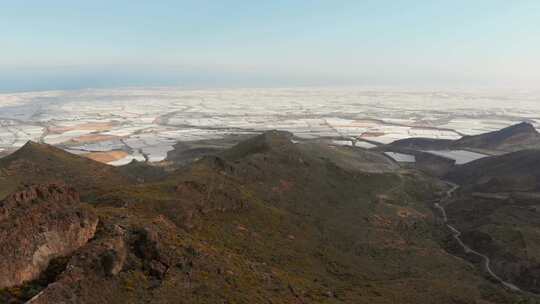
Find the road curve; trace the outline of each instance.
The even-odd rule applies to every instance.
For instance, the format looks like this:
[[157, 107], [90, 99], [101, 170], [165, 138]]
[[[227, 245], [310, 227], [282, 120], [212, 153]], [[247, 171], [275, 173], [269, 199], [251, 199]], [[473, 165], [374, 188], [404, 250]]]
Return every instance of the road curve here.
[[464, 243], [461, 238], [461, 232], [454, 227], [448, 223], [448, 219], [447, 214], [445, 208], [441, 204], [441, 203], [450, 199], [455, 191], [460, 188], [458, 185], [448, 182], [447, 183], [452, 187], [446, 193], [446, 195], [433, 205], [441, 212], [443, 222], [450, 231], [451, 231], [454, 238], [460, 245], [463, 249], [465, 253], [469, 254], [473, 254], [481, 258], [484, 262], [484, 266], [487, 272], [492, 278], [496, 280], [500, 283], [505, 287], [513, 291], [522, 291], [519, 287], [509, 282], [505, 281], [497, 275], [494, 272], [491, 267], [491, 262], [489, 257], [471, 248]]

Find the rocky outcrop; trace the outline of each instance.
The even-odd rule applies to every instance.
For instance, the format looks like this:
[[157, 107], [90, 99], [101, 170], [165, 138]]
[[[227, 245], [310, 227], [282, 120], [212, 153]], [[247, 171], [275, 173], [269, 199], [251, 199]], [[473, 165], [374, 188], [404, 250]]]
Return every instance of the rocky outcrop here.
[[47, 184], [36, 186], [29, 186], [22, 190], [10, 195], [0, 202], [0, 256], [0, 288], [15, 286], [37, 278], [47, 267], [50, 261], [55, 258], [68, 255], [87, 243], [95, 235], [98, 219], [94, 213], [80, 203], [78, 193], [73, 189], [62, 184]]
[[127, 256], [127, 246], [123, 234], [117, 233], [116, 235], [110, 236], [99, 240], [93, 241], [76, 252], [71, 258], [65, 270], [55, 282], [50, 285], [26, 303], [39, 304], [68, 303], [81, 303], [77, 290], [77, 286], [87, 284], [94, 280], [102, 280], [107, 277], [115, 276], [122, 270]]
[[29, 206], [34, 202], [38, 200], [46, 201], [63, 202], [70, 204], [79, 202], [79, 196], [76, 191], [63, 185], [51, 184], [47, 185], [40, 185], [27, 187], [23, 190], [12, 193], [1, 202], [0, 207], [0, 221], [6, 219], [11, 213], [13, 219], [17, 212], [25, 212]]
[[134, 243], [135, 251], [136, 256], [140, 258], [143, 262], [143, 267], [147, 270], [149, 274], [157, 278], [162, 279], [165, 275], [169, 267], [167, 259], [162, 253], [162, 246], [161, 246], [158, 233], [154, 230], [147, 227], [136, 232], [136, 239]]

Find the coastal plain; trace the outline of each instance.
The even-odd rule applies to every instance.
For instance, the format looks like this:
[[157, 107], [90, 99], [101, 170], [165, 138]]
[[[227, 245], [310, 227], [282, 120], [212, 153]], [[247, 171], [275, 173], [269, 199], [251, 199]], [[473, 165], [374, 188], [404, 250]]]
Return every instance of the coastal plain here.
[[192, 90], [173, 88], [127, 88], [123, 89], [98, 89], [0, 94], [0, 156], [11, 153], [29, 140], [54, 145], [72, 153], [113, 165], [123, 165], [133, 161], [162, 162], [177, 142], [191, 142], [222, 139], [232, 135], [255, 134], [274, 129], [292, 132], [297, 140], [325, 139], [331, 144], [370, 148], [404, 138], [417, 137], [454, 140], [466, 135], [473, 135], [491, 131], [522, 121], [528, 121], [537, 127], [540, 122], [539, 94], [531, 92], [440, 91], [414, 90], [339, 88], [228, 89]]

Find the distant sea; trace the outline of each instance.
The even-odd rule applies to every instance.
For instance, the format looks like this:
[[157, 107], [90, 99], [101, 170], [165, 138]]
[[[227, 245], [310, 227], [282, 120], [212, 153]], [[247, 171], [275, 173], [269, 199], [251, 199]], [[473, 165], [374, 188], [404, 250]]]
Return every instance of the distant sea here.
[[83, 69], [66, 67], [68, 68], [16, 69], [0, 70], [0, 92], [4, 93], [15, 92], [33, 91], [56, 90], [72, 90], [90, 88], [110, 88], [130, 86], [170, 86], [184, 83], [193, 85], [200, 82], [197, 76], [191, 77], [182, 77], [182, 75], [172, 75], [169, 73], [157, 73], [150, 70], [120, 70], [101, 68], [91, 68]]
[[91, 88], [110, 88], [142, 86], [146, 87], [155, 86], [178, 86], [188, 88], [214, 88], [269, 87], [327, 85], [328, 81], [319, 79], [299, 78], [242, 71], [220, 71], [189, 68], [168, 68], [148, 66], [128, 67], [130, 66], [82, 67], [35, 68], [28, 68], [0, 67], [0, 93], [55, 90], [73, 90]]

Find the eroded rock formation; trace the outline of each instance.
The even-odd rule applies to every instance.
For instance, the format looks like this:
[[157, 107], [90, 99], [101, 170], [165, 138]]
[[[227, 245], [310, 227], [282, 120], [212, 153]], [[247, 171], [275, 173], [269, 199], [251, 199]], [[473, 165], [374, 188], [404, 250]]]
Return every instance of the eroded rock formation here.
[[0, 288], [15, 286], [37, 278], [47, 267], [50, 261], [55, 258], [68, 255], [87, 243], [95, 235], [98, 219], [94, 213], [80, 203], [78, 193], [73, 189], [62, 184], [45, 184], [47, 185], [28, 186], [23, 190], [13, 193], [0, 202], [0, 256]]
[[102, 280], [106, 277], [114, 276], [118, 274], [122, 269], [126, 260], [127, 252], [127, 247], [123, 235], [119, 234], [101, 239], [90, 243], [79, 250], [72, 256], [65, 270], [56, 281], [51, 284], [26, 303], [39, 304], [66, 303], [81, 303], [76, 286], [79, 284], [88, 284], [93, 280]]

